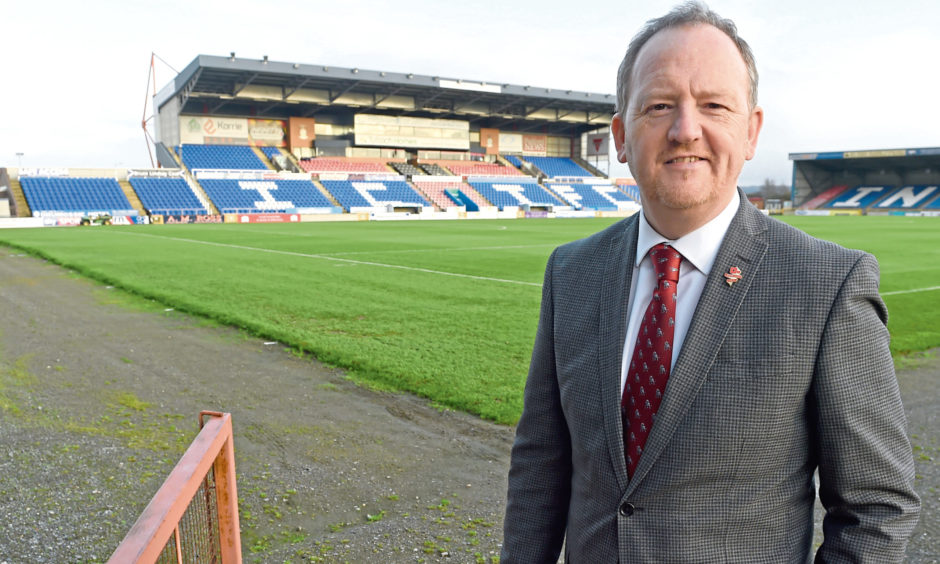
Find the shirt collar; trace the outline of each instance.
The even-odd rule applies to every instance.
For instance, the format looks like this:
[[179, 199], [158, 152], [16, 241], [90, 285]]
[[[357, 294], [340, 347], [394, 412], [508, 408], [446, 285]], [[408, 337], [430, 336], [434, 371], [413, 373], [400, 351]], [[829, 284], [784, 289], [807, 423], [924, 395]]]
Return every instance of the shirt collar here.
[[740, 202], [740, 196], [735, 189], [732, 199], [724, 209], [714, 218], [699, 228], [675, 240], [670, 240], [656, 232], [646, 219], [645, 214], [641, 213], [639, 220], [639, 227], [635, 267], [639, 267], [651, 248], [660, 243], [666, 243], [682, 254], [684, 259], [690, 263], [703, 274], [709, 273], [728, 228], [738, 209]]

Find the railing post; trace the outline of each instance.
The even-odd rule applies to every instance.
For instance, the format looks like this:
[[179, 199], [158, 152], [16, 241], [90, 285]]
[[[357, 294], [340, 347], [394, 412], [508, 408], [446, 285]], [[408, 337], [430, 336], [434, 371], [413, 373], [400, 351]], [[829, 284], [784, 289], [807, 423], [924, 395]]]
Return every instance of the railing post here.
[[230, 416], [226, 415], [226, 420], [225, 424], [228, 429], [228, 438], [223, 445], [221, 453], [216, 459], [213, 466], [216, 485], [216, 497], [218, 510], [220, 549], [223, 564], [239, 564], [242, 560], [240, 540], [240, 529], [238, 509], [233, 438]]

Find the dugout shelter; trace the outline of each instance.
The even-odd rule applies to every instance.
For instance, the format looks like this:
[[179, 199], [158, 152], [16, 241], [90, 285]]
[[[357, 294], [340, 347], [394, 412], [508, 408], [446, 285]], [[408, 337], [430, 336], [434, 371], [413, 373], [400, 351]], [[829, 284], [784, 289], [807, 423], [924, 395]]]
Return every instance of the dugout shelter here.
[[798, 213], [851, 214], [897, 214], [940, 215], [940, 148], [903, 148], [895, 149], [806, 153], [792, 153], [788, 156], [793, 163], [793, 172], [791, 190], [793, 203]]

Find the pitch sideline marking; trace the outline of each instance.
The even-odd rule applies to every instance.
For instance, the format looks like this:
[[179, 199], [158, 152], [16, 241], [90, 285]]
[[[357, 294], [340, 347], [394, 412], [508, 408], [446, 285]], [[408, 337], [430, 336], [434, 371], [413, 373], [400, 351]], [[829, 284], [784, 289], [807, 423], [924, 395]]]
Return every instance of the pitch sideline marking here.
[[[365, 251], [340, 251], [336, 252], [320, 253], [320, 256], [342, 256], [366, 254], [374, 255], [387, 254], [434, 252], [446, 251], [450, 252], [486, 250], [503, 250], [518, 249], [541, 248], [545, 247], [554, 248], [566, 241], [562, 241], [557, 243], [549, 243], [526, 245], [478, 246], [480, 247], [452, 247], [430, 248], [406, 249], [396, 249]], [[276, 231], [265, 231], [265, 234], [269, 234], [294, 238], [301, 237], [313, 237], [316, 235], [298, 234], [292, 232]], [[214, 230], [219, 232], [222, 230]], [[211, 224], [204, 224], [208, 226]]]
[[222, 247], [255, 251], [307, 258], [312, 258], [354, 264], [390, 268], [449, 276], [479, 280], [538, 287], [542, 287], [542, 283], [537, 283], [465, 274], [414, 267], [341, 258], [326, 255], [302, 253], [214, 242], [141, 233], [125, 232], [116, 232], [117, 233], [164, 239]]
[[903, 290], [881, 293], [880, 296], [887, 296], [907, 294], [914, 293], [937, 290], [940, 290], [940, 286], [934, 286], [930, 287], [918, 288], [913, 289]]
[[413, 253], [436, 252], [446, 251], [447, 252], [472, 251], [485, 250], [498, 250], [521, 249], [550, 247], [553, 248], [559, 245], [555, 243], [545, 243], [547, 244], [525, 245], [490, 246], [470, 247], [431, 248], [419, 249], [394, 249], [379, 251], [357, 251], [339, 252], [323, 253], [323, 256], [342, 256], [362, 254], [392, 254]]

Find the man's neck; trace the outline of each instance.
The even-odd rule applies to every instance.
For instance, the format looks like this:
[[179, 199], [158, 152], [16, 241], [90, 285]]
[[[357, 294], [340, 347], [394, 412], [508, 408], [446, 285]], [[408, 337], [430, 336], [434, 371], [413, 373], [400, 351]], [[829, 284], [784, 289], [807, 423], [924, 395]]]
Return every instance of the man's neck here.
[[669, 208], [657, 202], [648, 203], [644, 197], [642, 202], [644, 214], [648, 223], [661, 235], [671, 240], [675, 240], [701, 227], [719, 215], [727, 206], [737, 189], [733, 192], [728, 192], [726, 196], [718, 200], [690, 208], [684, 209]]

